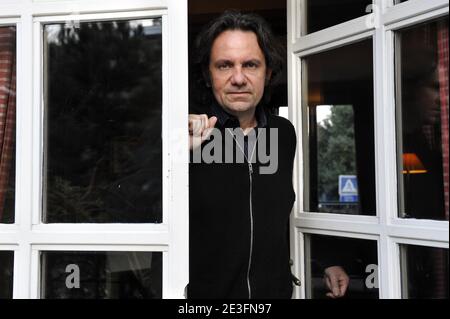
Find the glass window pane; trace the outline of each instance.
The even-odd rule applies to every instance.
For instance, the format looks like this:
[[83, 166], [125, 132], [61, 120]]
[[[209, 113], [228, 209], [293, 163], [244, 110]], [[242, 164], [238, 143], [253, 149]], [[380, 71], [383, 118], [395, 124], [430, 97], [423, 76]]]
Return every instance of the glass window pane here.
[[307, 142], [304, 149], [305, 163], [305, 211], [348, 214], [376, 215], [375, 194], [375, 177], [373, 91], [372, 40], [365, 41], [306, 57], [303, 62], [303, 109], [305, 121], [304, 125]]
[[81, 299], [157, 299], [162, 298], [162, 253], [158, 252], [68, 252], [46, 251], [41, 253], [41, 297], [51, 299], [66, 299], [70, 298]]
[[326, 295], [329, 291], [324, 279], [324, 272], [326, 268], [333, 266], [341, 266], [345, 271], [350, 279], [347, 291], [344, 298], [365, 299], [379, 299], [378, 276], [377, 242], [375, 241], [336, 237], [320, 235], [306, 235], [305, 240], [306, 286], [307, 298], [320, 299], [328, 298]]
[[402, 284], [402, 297], [412, 299], [422, 298], [445, 299], [449, 299], [449, 279], [448, 274], [449, 258], [448, 249], [427, 247], [410, 245], [400, 245], [401, 256]]
[[159, 223], [162, 219], [162, 48], [161, 18], [141, 20], [98, 22], [83, 22], [78, 25], [50, 24], [44, 26], [45, 102], [45, 146], [44, 223]]
[[14, 223], [15, 207], [15, 160], [16, 114], [16, 32], [15, 27], [0, 27], [0, 223]]
[[365, 15], [371, 12], [371, 8], [372, 0], [304, 0], [304, 8], [306, 8], [306, 17], [302, 17], [305, 21], [303, 34], [311, 33], [336, 25]]
[[396, 88], [398, 156], [399, 206], [400, 217], [408, 218], [449, 220], [449, 121], [448, 88], [448, 17], [440, 19], [396, 32]]
[[0, 251], [0, 299], [12, 299], [13, 293], [13, 280], [14, 258], [14, 252], [10, 251]]

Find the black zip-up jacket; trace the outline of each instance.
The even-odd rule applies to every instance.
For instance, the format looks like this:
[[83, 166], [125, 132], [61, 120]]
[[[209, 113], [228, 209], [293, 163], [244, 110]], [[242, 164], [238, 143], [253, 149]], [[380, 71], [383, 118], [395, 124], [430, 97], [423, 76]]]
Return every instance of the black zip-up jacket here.
[[[278, 168], [274, 174], [261, 174], [259, 169], [262, 165], [259, 160], [257, 149], [254, 154], [256, 161], [252, 166], [251, 182], [248, 163], [190, 163], [190, 282], [188, 288], [188, 298], [291, 298], [292, 284], [289, 261], [288, 228], [289, 217], [295, 198], [295, 194], [292, 182], [293, 164], [296, 146], [296, 137], [294, 127], [288, 120], [268, 113], [258, 106], [258, 132], [262, 121], [266, 130], [269, 142], [270, 128], [278, 128]], [[216, 126], [224, 135], [228, 127], [238, 126], [236, 119], [229, 121], [218, 114], [219, 120]], [[213, 108], [208, 116], [216, 115]], [[240, 149], [233, 143], [235, 152]], [[258, 140], [257, 147], [263, 142]], [[203, 147], [213, 141], [202, 144]]]

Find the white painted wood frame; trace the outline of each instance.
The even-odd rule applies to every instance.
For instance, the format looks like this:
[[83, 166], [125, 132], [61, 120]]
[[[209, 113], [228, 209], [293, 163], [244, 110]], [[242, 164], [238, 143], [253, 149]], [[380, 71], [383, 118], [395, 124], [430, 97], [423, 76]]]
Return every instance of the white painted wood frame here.
[[[163, 298], [183, 298], [188, 281], [188, 140], [187, 134], [188, 88], [187, 0], [67, 0], [0, 0], [0, 26], [17, 26], [17, 105], [16, 150], [16, 190], [15, 223], [11, 225], [0, 224], [0, 250], [10, 250], [15, 252], [13, 298], [39, 298], [40, 278], [39, 251], [158, 251], [163, 253]], [[42, 63], [43, 59], [42, 40], [42, 24], [46, 22], [149, 18], [162, 16], [163, 60], [162, 71], [163, 95], [162, 111], [163, 165], [163, 224], [41, 224], [42, 190], [42, 168], [44, 147], [43, 134], [43, 82]]]
[[[380, 298], [401, 298], [401, 281], [399, 244], [406, 244], [445, 248], [449, 248], [449, 222], [445, 221], [402, 219], [398, 217], [395, 101], [394, 36], [396, 30], [428, 21], [444, 16], [448, 16], [449, 4], [447, 0], [411, 0], [394, 6], [393, 0], [374, 0], [372, 10], [366, 15], [311, 34], [303, 35], [302, 29], [306, 24], [301, 15], [305, 12], [305, 2], [301, 0], [287, 0], [288, 26], [288, 77], [289, 117], [296, 128], [298, 138], [297, 151], [294, 170], [294, 185], [297, 197], [291, 217], [291, 257], [294, 261], [293, 273], [302, 281], [302, 286], [295, 288], [293, 298], [305, 298], [305, 235], [318, 234], [372, 240], [377, 240], [378, 253]], [[305, 121], [302, 117], [302, 100], [304, 99], [302, 87], [302, 61], [304, 57], [350, 44], [365, 39], [373, 39], [374, 96], [375, 158], [376, 182], [376, 216], [339, 215], [308, 212], [304, 211], [304, 190], [307, 173], [304, 169], [306, 160], [303, 153], [305, 138]]]

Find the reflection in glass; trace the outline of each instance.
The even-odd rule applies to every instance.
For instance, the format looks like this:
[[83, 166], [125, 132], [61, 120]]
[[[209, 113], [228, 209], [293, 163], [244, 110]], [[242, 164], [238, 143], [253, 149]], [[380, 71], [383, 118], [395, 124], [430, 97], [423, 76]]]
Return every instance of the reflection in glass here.
[[397, 114], [398, 157], [399, 205], [400, 217], [445, 220], [449, 220], [449, 117], [448, 94], [448, 18], [443, 18], [437, 21], [430, 22], [399, 31], [396, 35], [396, 48], [397, 92], [396, 96]]
[[448, 272], [449, 260], [448, 249], [427, 247], [410, 245], [400, 245], [402, 272], [402, 298], [416, 299], [420, 298], [449, 299], [449, 281]]
[[306, 17], [302, 18], [306, 23], [303, 34], [311, 33], [336, 25], [365, 15], [371, 12], [371, 8], [372, 0], [348, 0], [344, 1], [340, 0], [302, 0], [305, 2], [306, 12]]
[[162, 219], [162, 74], [162, 51], [161, 18], [144, 20], [101, 22], [83, 22], [78, 25], [49, 24], [44, 26], [45, 104], [45, 122], [46, 126], [44, 164], [44, 223], [159, 223]]
[[41, 297], [48, 299], [137, 299], [162, 299], [162, 253], [158, 252], [65, 252], [47, 251], [41, 253], [41, 276], [42, 280], [41, 287]]
[[303, 125], [307, 129], [308, 139], [304, 149], [305, 158], [305, 211], [348, 214], [376, 215], [375, 194], [374, 133], [373, 108], [374, 103], [373, 95], [372, 43], [370, 39], [355, 44], [306, 57], [303, 62], [303, 90], [305, 99], [303, 103], [304, 119], [309, 121]]
[[15, 160], [16, 114], [16, 32], [15, 27], [0, 27], [0, 223], [14, 223], [15, 207]]
[[13, 293], [13, 280], [14, 258], [14, 252], [10, 251], [0, 251], [0, 299], [12, 299]]
[[344, 268], [350, 280], [347, 292], [344, 297], [357, 299], [361, 298], [368, 299], [379, 299], [377, 245], [376, 241], [335, 237], [320, 235], [305, 235], [306, 289], [308, 299], [321, 299], [328, 298], [325, 294], [329, 291], [324, 280], [324, 271], [327, 267], [334, 266], [340, 266]]
[[[356, 214], [360, 211], [359, 205], [356, 172], [356, 158], [353, 105], [318, 105], [316, 108], [317, 149], [318, 153], [317, 163], [318, 181], [318, 212], [328, 212]], [[340, 160], [333, 158], [337, 153], [344, 154]], [[340, 140], [337, 144], [335, 140]]]

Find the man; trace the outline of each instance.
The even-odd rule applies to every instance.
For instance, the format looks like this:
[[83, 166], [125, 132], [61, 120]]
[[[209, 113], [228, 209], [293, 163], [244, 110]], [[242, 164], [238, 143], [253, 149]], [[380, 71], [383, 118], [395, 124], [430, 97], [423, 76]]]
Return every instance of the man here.
[[[256, 15], [246, 15], [235, 12], [226, 12], [214, 21], [198, 37], [196, 58], [202, 72], [209, 96], [208, 105], [205, 114], [189, 115], [191, 157], [202, 156], [201, 162], [191, 159], [190, 172], [190, 280], [188, 292], [188, 298], [292, 298], [292, 277], [289, 264], [288, 227], [289, 217], [295, 198], [292, 182], [292, 174], [296, 145], [295, 129], [288, 120], [269, 114], [264, 106], [268, 101], [268, 87], [281, 70], [281, 57], [275, 45], [276, 41], [264, 20]], [[341, 267], [333, 266], [326, 269], [325, 274], [331, 297], [342, 297], [348, 285], [348, 277]], [[262, 170], [267, 162], [261, 149], [270, 150], [269, 157], [277, 170], [266, 173]], [[206, 160], [204, 155], [210, 155], [218, 161]], [[232, 148], [231, 164], [227, 153]], [[213, 150], [213, 155], [204, 150]]]

